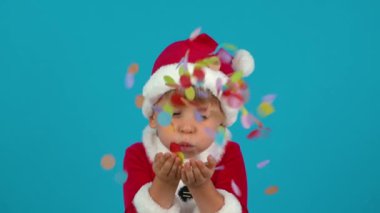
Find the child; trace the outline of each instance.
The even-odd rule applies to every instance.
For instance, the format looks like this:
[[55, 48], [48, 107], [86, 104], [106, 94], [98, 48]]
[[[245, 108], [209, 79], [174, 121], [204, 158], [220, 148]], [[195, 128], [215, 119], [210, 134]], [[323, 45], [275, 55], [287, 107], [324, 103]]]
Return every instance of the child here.
[[229, 140], [230, 134], [227, 128], [235, 122], [240, 108], [244, 101], [243, 90], [247, 88], [243, 83], [238, 84], [230, 79], [235, 70], [240, 70], [244, 76], [248, 76], [253, 71], [254, 63], [252, 56], [245, 50], [238, 50], [233, 58], [223, 49], [217, 49], [218, 45], [213, 39], [206, 34], [202, 34], [193, 38], [176, 42], [168, 46], [160, 55], [155, 62], [151, 76], [143, 89], [144, 102], [142, 108], [144, 116], [149, 119], [149, 124], [143, 132], [142, 143], [135, 143], [127, 149], [124, 161], [124, 168], [129, 177], [124, 185], [124, 194], [125, 212], [159, 213], [164, 212], [182, 213], [189, 212], [199, 212], [206, 213], [210, 212], [231, 213], [247, 212], [247, 186], [246, 173], [243, 158], [238, 144]]

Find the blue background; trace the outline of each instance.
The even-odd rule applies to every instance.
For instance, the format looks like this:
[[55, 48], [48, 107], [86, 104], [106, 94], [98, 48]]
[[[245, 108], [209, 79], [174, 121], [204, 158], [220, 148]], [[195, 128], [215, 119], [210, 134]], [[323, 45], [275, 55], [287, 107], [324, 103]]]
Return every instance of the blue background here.
[[[380, 171], [378, 154], [380, 138], [377, 123], [380, 113], [379, 63], [380, 33], [377, 1], [329, 0], [296, 0], [280, 1], [272, 0], [209, 2], [199, 0], [189, 1], [96, 1], [0, 0], [0, 213], [41, 212], [123, 212], [122, 186], [113, 179], [121, 169], [125, 148], [141, 139], [141, 132], [147, 122], [134, 104], [134, 97], [141, 93], [142, 86], [148, 78], [155, 58], [171, 42], [184, 39], [199, 25], [219, 42], [228, 42], [251, 51], [257, 63], [256, 72], [246, 80], [250, 85], [253, 96], [247, 108], [254, 112], [262, 97], [270, 92], [278, 94], [275, 113], [262, 121], [273, 130], [269, 137], [252, 141], [245, 138], [248, 132], [238, 123], [231, 128], [234, 138], [242, 147], [249, 179], [249, 210], [256, 213], [333, 212], [380, 212]], [[124, 79], [127, 67], [134, 62], [141, 64], [135, 86], [129, 90], [125, 90]], [[100, 165], [101, 156], [112, 153], [117, 159], [116, 167], [110, 171], [103, 170]], [[279, 186], [279, 193], [271, 196], [265, 195], [264, 190], [271, 185]], [[271, 163], [262, 170], [256, 168], [256, 163], [270, 158]]]

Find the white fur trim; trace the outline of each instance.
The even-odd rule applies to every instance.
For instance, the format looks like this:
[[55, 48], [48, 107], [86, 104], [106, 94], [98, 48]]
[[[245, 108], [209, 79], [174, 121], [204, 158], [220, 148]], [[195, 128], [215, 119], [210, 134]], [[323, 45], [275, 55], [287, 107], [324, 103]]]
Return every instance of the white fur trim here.
[[136, 194], [133, 200], [133, 203], [138, 213], [176, 213], [180, 212], [180, 208], [179, 204], [175, 198], [175, 204], [174, 202], [173, 206], [168, 209], [163, 208], [152, 199], [149, 193], [149, 188], [151, 187], [152, 183], [153, 182], [150, 182], [142, 186]]
[[232, 66], [235, 71], [242, 71], [244, 77], [248, 76], [254, 71], [255, 65], [254, 59], [250, 53], [247, 50], [241, 49], [237, 51], [236, 51], [235, 55], [232, 61]]
[[[172, 64], [170, 65], [166, 65], [161, 67], [152, 75], [143, 88], [144, 101], [142, 106], [142, 110], [145, 117], [148, 118], [152, 115], [153, 111], [153, 106], [156, 101], [165, 93], [173, 89], [165, 85], [164, 76], [168, 76], [172, 77], [175, 82], [179, 83], [178, 64]], [[224, 85], [228, 81], [228, 77], [221, 71], [217, 71], [204, 67], [205, 75], [204, 84], [203, 88], [209, 89], [214, 96], [215, 96], [220, 100], [221, 106], [226, 116], [226, 125], [230, 126], [236, 121], [239, 110], [228, 106], [226, 99], [222, 97], [222, 93], [217, 94], [217, 89], [216, 82], [219, 77]], [[188, 63], [188, 70], [192, 75], [194, 68], [194, 63]], [[194, 86], [196, 82], [194, 77], [191, 80]]]
[[[170, 152], [170, 150], [163, 145], [156, 133], [156, 129], [151, 128], [148, 124], [143, 131], [143, 133], [142, 142], [145, 149], [150, 162], [153, 162], [154, 160], [155, 155], [160, 152]], [[231, 134], [229, 130], [226, 127], [226, 136], [224, 141], [222, 145], [218, 145], [214, 142], [204, 151], [197, 156], [195, 158], [204, 162], [207, 162], [207, 159], [208, 155], [212, 155], [216, 160], [218, 162], [220, 161], [223, 155], [225, 150], [225, 146], [231, 138]], [[185, 163], [186, 162], [190, 159], [185, 159]]]
[[217, 190], [224, 198], [224, 206], [217, 212], [220, 213], [240, 213], [242, 212], [242, 208], [240, 203], [238, 199], [232, 194], [225, 190], [221, 189], [217, 189]]

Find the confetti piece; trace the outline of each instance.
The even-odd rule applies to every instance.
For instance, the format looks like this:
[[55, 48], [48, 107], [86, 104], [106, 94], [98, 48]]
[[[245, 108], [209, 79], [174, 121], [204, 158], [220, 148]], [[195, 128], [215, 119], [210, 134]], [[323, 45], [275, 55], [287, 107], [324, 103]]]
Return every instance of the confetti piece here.
[[125, 81], [126, 88], [130, 89], [131, 88], [133, 87], [134, 83], [134, 74], [130, 73], [127, 73]]
[[197, 89], [197, 95], [199, 98], [206, 99], [210, 96], [209, 95], [206, 91], [204, 91], [201, 89]]
[[190, 39], [191, 41], [198, 37], [200, 35], [201, 31], [201, 27], [199, 27], [195, 29], [190, 35]]
[[272, 187], [269, 187], [265, 190], [265, 194], [270, 195], [272, 195], [278, 193], [279, 189], [277, 186], [270, 186]]
[[162, 108], [159, 106], [153, 106], [153, 111], [157, 113], [158, 113], [162, 112]]
[[238, 82], [243, 76], [243, 72], [241, 71], [235, 71], [230, 78], [231, 82], [234, 83]]
[[204, 71], [202, 69], [196, 68], [193, 72], [193, 76], [196, 77], [197, 80], [200, 81], [204, 81], [205, 75]]
[[196, 122], [197, 121], [198, 122], [202, 122], [204, 120], [201, 113], [199, 111], [195, 110], [194, 114]]
[[173, 141], [170, 145], [170, 151], [174, 153], [176, 152], [180, 152], [181, 150], [181, 149], [180, 145], [174, 142]]
[[248, 139], [254, 139], [260, 137], [267, 136], [271, 130], [272, 129], [268, 128], [259, 127], [259, 128], [250, 132], [247, 136]]
[[188, 87], [190, 88], [185, 89], [185, 95], [187, 99], [191, 101], [194, 100], [195, 96], [195, 91], [193, 87]]
[[192, 86], [190, 76], [188, 75], [184, 75], [186, 74], [180, 76], [180, 85], [184, 88], [188, 88]]
[[239, 109], [244, 103], [244, 101], [236, 96], [228, 96], [227, 99], [227, 104], [232, 108]]
[[221, 78], [217, 78], [216, 82], [217, 94], [219, 94], [222, 90], [223, 85], [222, 80]]
[[265, 160], [257, 164], [257, 168], [260, 169], [264, 168], [266, 166], [270, 163], [270, 160]]
[[139, 96], [136, 96], [135, 100], [135, 104], [137, 108], [142, 108], [143, 103], [144, 99], [145, 98], [141, 95], [137, 95]]
[[207, 127], [205, 128], [204, 129], [204, 130], [209, 137], [213, 139], [215, 138], [215, 131], [212, 129]]
[[222, 166], [215, 167], [215, 171], [225, 170], [223, 169], [225, 168], [224, 165], [220, 165]]
[[131, 64], [128, 68], [128, 73], [132, 74], [136, 74], [137, 73], [139, 69], [139, 65], [136, 63]]
[[225, 138], [225, 129], [222, 127], [218, 127], [218, 129], [215, 136], [215, 140], [216, 144], [222, 146], [224, 144]]
[[251, 139], [258, 138], [260, 135], [261, 134], [259, 129], [257, 129], [252, 131], [247, 135], [248, 140], [249, 139]]
[[108, 154], [104, 155], [101, 159], [101, 164], [102, 168], [106, 170], [110, 170], [114, 168], [116, 161], [115, 163], [115, 159], [114, 156], [110, 154]]
[[263, 102], [259, 105], [258, 110], [258, 112], [261, 117], [266, 117], [273, 113], [275, 111], [273, 106], [269, 103], [267, 102]]
[[158, 115], [158, 122], [160, 125], [165, 127], [170, 125], [171, 123], [172, 118], [171, 114], [168, 113], [164, 111], [162, 113], [161, 111]]
[[121, 171], [121, 172], [116, 173], [114, 179], [117, 183], [122, 185], [126, 182], [128, 175], [125, 171]]
[[166, 112], [170, 114], [173, 114], [174, 109], [173, 108], [171, 104], [169, 103], [165, 103], [162, 108], [164, 112]]
[[222, 48], [218, 51], [217, 55], [220, 59], [221, 62], [225, 64], [229, 64], [232, 60], [233, 57], [225, 50]]
[[272, 104], [274, 100], [275, 100], [277, 95], [275, 94], [270, 94], [268, 95], [267, 95], [262, 98], [262, 102], [267, 102], [271, 104]]
[[183, 163], [185, 158], [184, 154], [181, 150], [181, 149], [180, 145], [173, 142], [170, 145], [170, 150], [171, 152], [176, 154], [180, 159], [181, 160], [181, 164]]
[[176, 84], [172, 77], [168, 76], [164, 76], [164, 80], [166, 84], [167, 85], [171, 85]]
[[236, 51], [238, 49], [235, 45], [228, 43], [223, 43], [222, 46], [226, 49], [232, 51]]
[[182, 100], [182, 95], [178, 93], [173, 93], [171, 97], [171, 102], [173, 106], [184, 106], [185, 104]]
[[233, 179], [231, 182], [231, 187], [234, 193], [239, 197], [241, 196], [241, 192], [239, 188]]
[[251, 114], [247, 113], [249, 114], [244, 114], [244, 112], [241, 116], [241, 123], [243, 127], [243, 128], [247, 129], [251, 128], [251, 125], [252, 127], [254, 121], [254, 117]]

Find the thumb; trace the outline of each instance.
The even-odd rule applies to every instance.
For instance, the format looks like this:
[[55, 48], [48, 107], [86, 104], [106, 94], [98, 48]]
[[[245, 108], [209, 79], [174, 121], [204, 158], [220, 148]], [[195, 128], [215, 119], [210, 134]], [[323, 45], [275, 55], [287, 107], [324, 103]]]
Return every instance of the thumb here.
[[217, 163], [215, 158], [211, 155], [210, 154], [207, 158], [208, 161], [206, 166], [210, 169], [212, 169], [216, 166], [216, 162]]

